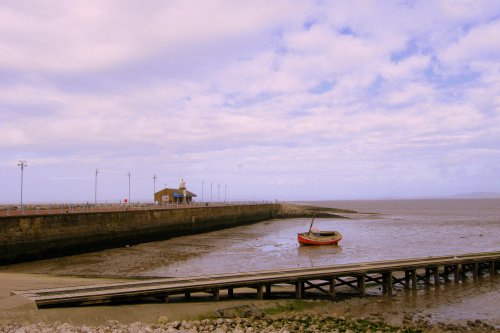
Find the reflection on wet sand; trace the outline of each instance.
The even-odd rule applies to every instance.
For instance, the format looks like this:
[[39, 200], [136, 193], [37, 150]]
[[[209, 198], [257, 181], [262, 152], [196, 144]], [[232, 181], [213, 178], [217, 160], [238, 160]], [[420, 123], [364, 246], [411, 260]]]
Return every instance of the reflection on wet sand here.
[[337, 255], [342, 253], [342, 247], [339, 245], [314, 246], [303, 245], [305, 246], [297, 246], [297, 257], [304, 261], [304, 259], [308, 260], [310, 264], [310, 267], [323, 266], [321, 258], [332, 255]]

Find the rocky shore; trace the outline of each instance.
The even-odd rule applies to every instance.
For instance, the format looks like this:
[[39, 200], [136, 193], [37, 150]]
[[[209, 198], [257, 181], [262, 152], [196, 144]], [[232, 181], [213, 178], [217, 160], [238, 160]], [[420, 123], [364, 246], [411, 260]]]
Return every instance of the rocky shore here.
[[354, 214], [358, 212], [351, 210], [333, 208], [312, 206], [310, 205], [306, 205], [286, 203], [282, 203], [279, 208], [277, 215], [278, 218], [294, 218], [307, 217], [330, 218], [348, 218], [342, 215], [340, 214]]
[[393, 332], [403, 333], [432, 332], [500, 332], [493, 327], [480, 321], [470, 322], [465, 326], [450, 324], [444, 324], [430, 325], [424, 322], [415, 323], [411, 322], [401, 327], [392, 326], [382, 322], [377, 322], [358, 319], [347, 319], [343, 317], [328, 315], [300, 314], [282, 315], [277, 317], [245, 318], [228, 318], [208, 319], [189, 321], [169, 321], [167, 317], [161, 316], [156, 324], [149, 324], [138, 322], [130, 324], [122, 324], [117, 321], [109, 321], [105, 324], [97, 326], [75, 325], [57, 322], [50, 324], [42, 323], [27, 325], [13, 323], [8, 325], [0, 326], [0, 332], [33, 333], [43, 333], [56, 332], [60, 333], [73, 332], [91, 332], [108, 333], [129, 332], [133, 333], [146, 332], [156, 333], [183, 332], [254, 333], [260, 332], [267, 333], [278, 332], [282, 333], [291, 332], [306, 332], [317, 333], [321, 332], [346, 333], [368, 332], [372, 333]]

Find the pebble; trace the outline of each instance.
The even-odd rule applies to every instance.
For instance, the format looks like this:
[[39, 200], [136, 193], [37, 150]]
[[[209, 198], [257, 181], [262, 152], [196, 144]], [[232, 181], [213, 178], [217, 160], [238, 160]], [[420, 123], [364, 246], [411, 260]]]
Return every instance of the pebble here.
[[[78, 325], [56, 322], [52, 324], [39, 323], [35, 324], [16, 324], [0, 325], [0, 333], [89, 333], [93, 332], [104, 333], [176, 333], [180, 332], [189, 333], [205, 332], [216, 333], [258, 333], [331, 332], [353, 333], [364, 332], [384, 333], [388, 332], [399, 333], [434, 332], [471, 332], [471, 327], [474, 328], [473, 332], [499, 332], [496, 328], [479, 320], [470, 321], [464, 326], [439, 323], [431, 326], [426, 320], [420, 325], [416, 322], [411, 322], [401, 327], [395, 327], [379, 322], [371, 322], [366, 320], [340, 319], [335, 316], [319, 315], [300, 315], [281, 316], [277, 318], [259, 318], [247, 319], [243, 318], [225, 319], [221, 318], [213, 320], [207, 319], [200, 321], [174, 321], [170, 322], [166, 316], [160, 316], [156, 324], [149, 324], [138, 322], [130, 324], [122, 324], [117, 321], [109, 321], [105, 324], [98, 326]], [[406, 317], [408, 323], [410, 318]]]

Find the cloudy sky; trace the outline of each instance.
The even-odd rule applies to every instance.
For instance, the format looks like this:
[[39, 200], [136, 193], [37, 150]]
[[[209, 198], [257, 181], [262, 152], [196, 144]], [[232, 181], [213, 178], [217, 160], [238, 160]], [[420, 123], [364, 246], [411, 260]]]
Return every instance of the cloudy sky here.
[[117, 201], [128, 196], [128, 171], [131, 175], [131, 200], [152, 200], [153, 175], [157, 175], [156, 188], [177, 187], [182, 177], [201, 200], [202, 186], [205, 200], [209, 200], [211, 182], [213, 199], [222, 198], [227, 184], [227, 200], [298, 200], [438, 196], [469, 192], [500, 192], [500, 1], [248, 1], [220, 0], [138, 1], [79, 0], [14, 1], [0, 0], [0, 202], [19, 202], [21, 172], [16, 162], [26, 159], [28, 166], [24, 171], [24, 201], [94, 201], [95, 171], [98, 167], [97, 200]]

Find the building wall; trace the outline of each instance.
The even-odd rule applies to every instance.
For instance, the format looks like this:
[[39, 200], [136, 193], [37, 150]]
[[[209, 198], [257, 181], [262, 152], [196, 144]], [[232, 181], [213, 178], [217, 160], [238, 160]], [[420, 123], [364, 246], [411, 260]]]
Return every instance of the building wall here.
[[[176, 189], [177, 190], [171, 189], [165, 189], [155, 193], [154, 198], [155, 202], [159, 202], [157, 203], [160, 204], [164, 203], [163, 198], [161, 198], [165, 195], [168, 195], [168, 203], [170, 203], [183, 202], [183, 198], [174, 198], [174, 191], [181, 192], [183, 191]], [[192, 202], [192, 198], [188, 196], [187, 200], [188, 202]]]
[[167, 239], [172, 237], [198, 233], [257, 222], [275, 217], [279, 209], [280, 204], [260, 204], [252, 205], [183, 208], [175, 209], [163, 209], [128, 211], [62, 214], [0, 217], [0, 264], [19, 262], [86, 252], [144, 242]]

